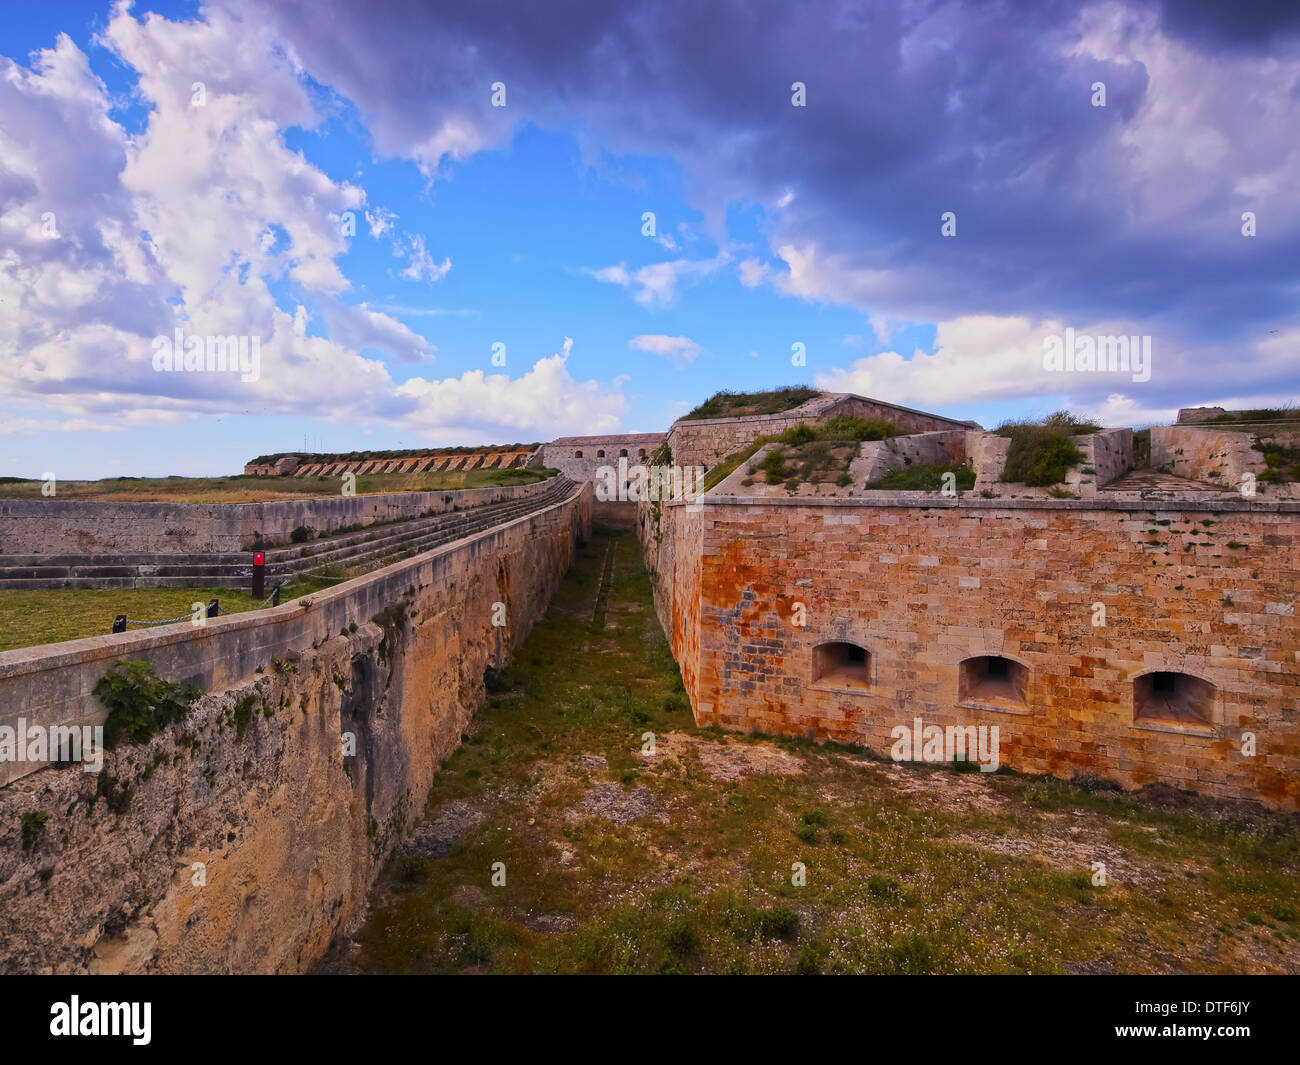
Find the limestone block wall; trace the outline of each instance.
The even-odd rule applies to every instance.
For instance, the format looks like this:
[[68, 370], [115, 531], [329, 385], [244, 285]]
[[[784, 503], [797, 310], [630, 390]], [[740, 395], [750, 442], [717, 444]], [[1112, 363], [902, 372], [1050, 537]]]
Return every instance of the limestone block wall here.
[[[687, 520], [680, 504], [665, 504], [660, 543], [672, 553], [672, 565], [647, 541], [657, 596], [671, 603], [666, 633], [695, 659], [688, 687], [698, 723], [862, 744], [887, 757], [896, 725], [998, 725], [1002, 763], [1032, 772], [1097, 774], [1131, 788], [1158, 781], [1220, 797], [1256, 798], [1273, 805], [1300, 809], [1300, 631], [1294, 614], [1300, 563], [1300, 506], [1292, 502], [1119, 503], [1102, 500], [986, 500], [965, 496], [950, 506], [894, 500], [712, 500]], [[1135, 680], [1155, 670], [1189, 674], [1215, 686], [1210, 726], [1142, 721], [1135, 712]], [[987, 655], [1008, 657], [1028, 670], [1022, 706], [1001, 710], [960, 701], [961, 662]], [[859, 691], [818, 683], [815, 649], [828, 641], [852, 642], [868, 653], [870, 685]], [[681, 553], [691, 541], [679, 521], [701, 526], [698, 617], [682, 605]], [[795, 602], [807, 608], [807, 627], [792, 625]], [[1247, 732], [1255, 736], [1255, 756], [1242, 753]], [[1097, 603], [1105, 606], [1105, 625], [1094, 625]]]
[[967, 453], [976, 474], [976, 488], [981, 489], [999, 482], [1006, 465], [1006, 461], [1011, 441], [1006, 437], [1002, 437], [990, 432], [970, 431], [967, 435]]
[[319, 497], [249, 504], [195, 504], [73, 501], [56, 499], [26, 500], [0, 499], [0, 547], [6, 555], [63, 554], [231, 553], [254, 549], [260, 534], [262, 544], [281, 545], [288, 543], [293, 529], [306, 524], [322, 535], [350, 527], [412, 518], [519, 498], [544, 489], [546, 482], [530, 485], [442, 491]]
[[649, 459], [664, 441], [666, 434], [652, 434], [628, 434], [604, 436], [564, 438], [543, 445], [540, 449], [543, 466], [560, 470], [575, 481], [594, 480], [600, 467], [616, 466], [622, 452], [627, 451], [628, 466], [649, 465]]
[[1071, 437], [1072, 441], [1083, 456], [1081, 461], [1067, 472], [1065, 487], [1084, 499], [1095, 497], [1097, 490], [1133, 468], [1133, 453], [1132, 430], [1128, 428], [1117, 428]]
[[924, 465], [941, 463], [964, 462], [967, 456], [967, 430], [950, 430], [895, 437], [880, 441], [865, 441], [861, 444], [858, 457], [850, 465], [850, 473], [856, 485], [868, 484], [893, 471], [909, 465]]
[[694, 505], [641, 503], [638, 508], [639, 525], [638, 530], [644, 557], [654, 588], [654, 601], [660, 624], [668, 638], [682, 674], [687, 693], [694, 693], [698, 670], [701, 555], [704, 507]]
[[1267, 469], [1262, 453], [1254, 448], [1252, 434], [1216, 429], [1190, 428], [1179, 425], [1151, 428], [1151, 465], [1153, 469], [1169, 469], [1176, 475], [1231, 489], [1240, 484], [1244, 473], [1251, 472], [1257, 475]]
[[[201, 682], [208, 691], [183, 723], [166, 728], [146, 744], [110, 752], [99, 774], [72, 767], [48, 767], [0, 788], [0, 972], [300, 972], [321, 956], [335, 933], [358, 923], [373, 878], [404, 830], [422, 812], [434, 774], [482, 700], [484, 667], [504, 664], [545, 609], [569, 565], [577, 538], [590, 530], [591, 488], [582, 485], [565, 502], [278, 609], [212, 620], [204, 630], [179, 625], [148, 633], [76, 641], [33, 652], [0, 653], [0, 713], [8, 726], [22, 713], [44, 720], [95, 721], [103, 715], [81, 695], [118, 659], [147, 659], [166, 679]], [[36, 840], [23, 840], [24, 815], [47, 817]], [[493, 602], [507, 603], [507, 626], [491, 626]], [[355, 736], [355, 753], [345, 756], [344, 733]]]

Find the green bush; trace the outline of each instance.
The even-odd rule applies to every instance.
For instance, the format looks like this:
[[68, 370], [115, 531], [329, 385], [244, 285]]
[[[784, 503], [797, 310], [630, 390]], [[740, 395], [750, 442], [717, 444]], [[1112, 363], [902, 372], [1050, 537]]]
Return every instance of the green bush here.
[[801, 423], [782, 432], [777, 438], [780, 443], [794, 446], [801, 445], [817, 439], [818, 435], [817, 430], [805, 423]]
[[395, 863], [394, 872], [395, 877], [401, 884], [414, 884], [424, 881], [428, 876], [433, 865], [428, 858], [419, 854], [409, 854], [402, 857]]
[[143, 661], [120, 661], [110, 668], [95, 686], [94, 693], [109, 712], [104, 725], [104, 747], [111, 749], [124, 740], [130, 743], [145, 743], [160, 729], [185, 717], [195, 701], [205, 693], [197, 686], [183, 686], [166, 681], [157, 676], [151, 664]]
[[699, 941], [699, 936], [693, 924], [688, 917], [681, 916], [669, 921], [663, 931], [663, 945], [669, 952], [678, 957], [687, 955], [697, 948]]
[[852, 440], [856, 441], [881, 440], [900, 435], [904, 432], [891, 422], [877, 419], [869, 419], [853, 416], [841, 416], [828, 420], [820, 429], [819, 435], [821, 439], [832, 440]]
[[23, 813], [21, 823], [21, 841], [23, 850], [32, 850], [44, 836], [49, 815], [43, 811]]
[[304, 525], [300, 525], [292, 530], [290, 539], [294, 543], [304, 543], [308, 541], [313, 537], [314, 531], [311, 527]]
[[897, 881], [877, 874], [871, 874], [867, 881], [867, 891], [873, 898], [881, 900], [898, 900], [901, 896], [901, 887]]
[[761, 468], [765, 473], [768, 484], [780, 484], [791, 472], [786, 465], [784, 455], [777, 449], [773, 449], [766, 454], [761, 464]]
[[1022, 483], [1031, 487], [1044, 487], [1064, 481], [1069, 469], [1082, 461], [1082, 454], [1069, 438], [1098, 432], [1099, 426], [1084, 421], [1064, 410], [1050, 415], [1041, 422], [1005, 423], [994, 432], [1011, 440], [1001, 481], [1012, 483]]
[[794, 934], [797, 929], [799, 921], [798, 914], [782, 904], [767, 910], [757, 910], [756, 915], [759, 933], [765, 938], [786, 938]]

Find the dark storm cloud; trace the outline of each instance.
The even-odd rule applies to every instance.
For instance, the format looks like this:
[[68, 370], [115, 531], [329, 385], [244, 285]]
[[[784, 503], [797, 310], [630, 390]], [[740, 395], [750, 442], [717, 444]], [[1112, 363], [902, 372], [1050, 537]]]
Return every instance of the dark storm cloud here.
[[[716, 221], [728, 201], [751, 199], [771, 205], [788, 190], [795, 195], [773, 224], [772, 248], [816, 249], [791, 287], [811, 298], [833, 298], [899, 317], [940, 319], [980, 313], [1135, 319], [1202, 340], [1260, 335], [1263, 323], [1295, 311], [1300, 236], [1295, 109], [1300, 80], [1292, 17], [1254, 4], [1173, 3], [1088, 9], [1065, 3], [756, 4], [747, 2], [451, 3], [229, 0], [291, 47], [309, 73], [357, 103], [380, 152], [436, 161], [439, 153], [503, 143], [521, 117], [559, 128], [582, 128], [608, 150], [666, 153], [683, 162], [692, 198]], [[488, 85], [500, 79], [509, 87], [507, 110], [488, 107]], [[1109, 53], [1079, 46], [1097, 32], [1119, 44]], [[1241, 213], [1258, 212], [1259, 237], [1241, 237]], [[943, 211], [957, 212], [958, 238], [938, 235]], [[807, 83], [808, 108], [790, 106], [793, 81]], [[1091, 85], [1106, 83], [1107, 107], [1090, 106]], [[1260, 58], [1279, 60], [1263, 85]]]

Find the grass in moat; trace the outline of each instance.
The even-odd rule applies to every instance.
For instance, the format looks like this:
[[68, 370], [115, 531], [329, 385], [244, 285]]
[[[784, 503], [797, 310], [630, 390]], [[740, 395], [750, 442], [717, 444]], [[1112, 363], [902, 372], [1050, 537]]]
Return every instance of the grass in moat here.
[[[338, 942], [322, 969], [367, 972], [818, 972], [919, 973], [1300, 971], [1300, 819], [1166, 793], [1131, 795], [1044, 778], [895, 765], [854, 749], [696, 729], [631, 536], [598, 534], [584, 546], [568, 579], [475, 719], [465, 740], [436, 779], [427, 818], [380, 878], [367, 922], [352, 941]], [[645, 733], [654, 733], [659, 754], [642, 756]], [[1094, 886], [1094, 862], [1106, 863], [1106, 886]], [[806, 866], [806, 885], [792, 884], [794, 862]], [[504, 865], [505, 885], [493, 886], [493, 863]]]
[[[248, 591], [223, 588], [152, 588], [148, 589], [104, 589], [0, 590], [0, 651], [109, 634], [116, 614], [125, 614], [132, 620], [152, 621], [171, 619], [190, 612], [195, 601], [206, 605], [212, 598], [218, 598], [221, 611], [231, 613], [245, 612], [261, 604], [254, 601]], [[282, 590], [281, 603], [331, 585], [326, 583], [302, 580]], [[128, 631], [143, 631], [132, 626]]]
[[[341, 477], [258, 477], [238, 475], [226, 477], [113, 478], [94, 481], [59, 481], [55, 483], [56, 499], [85, 501], [203, 503], [247, 503], [340, 494]], [[357, 494], [428, 491], [524, 485], [541, 481], [556, 471], [539, 469], [484, 469], [435, 473], [359, 475], [355, 487]], [[42, 499], [42, 481], [0, 478], [0, 499]], [[6, 547], [0, 543], [0, 555]]]

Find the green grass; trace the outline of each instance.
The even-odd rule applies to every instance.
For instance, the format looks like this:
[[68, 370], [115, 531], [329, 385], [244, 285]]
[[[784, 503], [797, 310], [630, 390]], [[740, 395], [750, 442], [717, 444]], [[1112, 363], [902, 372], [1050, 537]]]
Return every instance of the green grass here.
[[818, 390], [805, 386], [787, 386], [780, 388], [749, 393], [741, 393], [724, 390], [718, 392], [683, 416], [682, 420], [706, 419], [778, 413], [792, 409], [820, 394]]
[[[206, 604], [213, 598], [218, 598], [221, 612], [244, 612], [257, 606], [248, 591], [219, 588], [162, 588], [158, 589], [102, 589], [0, 590], [0, 651], [109, 634], [115, 614], [125, 613], [132, 620], [164, 620], [190, 613], [193, 602]], [[319, 582], [297, 581], [282, 592], [281, 603], [327, 586]], [[127, 631], [141, 631], [133, 626]]]
[[[1229, 972], [1300, 966], [1300, 822], [1294, 817], [1123, 795], [1086, 780], [1077, 784], [1007, 772], [956, 776], [944, 767], [907, 769], [913, 784], [976, 787], [989, 803], [912, 795], [858, 751], [791, 738], [773, 741], [696, 728], [683, 701], [678, 671], [655, 617], [647, 579], [633, 538], [616, 536], [603, 624], [593, 624], [597, 586], [610, 539], [600, 534], [584, 545], [569, 576], [470, 726], [468, 737], [435, 778], [430, 807], [461, 801], [484, 813], [481, 825], [454, 844], [450, 854], [413, 871], [399, 855], [383, 878], [348, 965], [367, 972], [648, 973], [1039, 973], [1098, 963], [1116, 972]], [[711, 778], [691, 750], [660, 762], [640, 755], [645, 732], [776, 748], [802, 760], [802, 776], [750, 775], [728, 783]], [[1122, 852], [1139, 876], [1113, 867], [1107, 888], [1092, 887], [1089, 847], [1063, 864], [962, 841], [966, 837], [1035, 839], [1041, 855], [1059, 856], [1061, 824]], [[645, 787], [666, 816], [620, 825], [598, 818], [569, 816], [600, 781], [628, 796]], [[506, 885], [491, 887], [490, 868], [498, 860], [507, 866]], [[465, 885], [480, 889], [481, 902], [459, 904]], [[808, 870], [804, 887], [790, 883], [795, 861]]]
[[959, 491], [968, 491], [974, 488], [976, 476], [970, 462], [940, 464], [918, 464], [893, 470], [865, 487], [872, 490], [911, 490], [937, 492], [943, 487], [944, 475], [950, 473], [955, 476], [955, 488]]
[[[241, 503], [339, 495], [342, 483], [341, 477], [254, 477], [240, 475], [227, 477], [114, 478], [95, 481], [57, 481], [55, 499], [64, 500], [129, 502], [152, 501], [183, 503]], [[554, 475], [556, 471], [547, 469], [494, 469], [437, 473], [364, 475], [356, 478], [356, 494], [450, 490], [531, 484]], [[43, 499], [40, 480], [6, 479], [0, 492], [2, 498]]]

